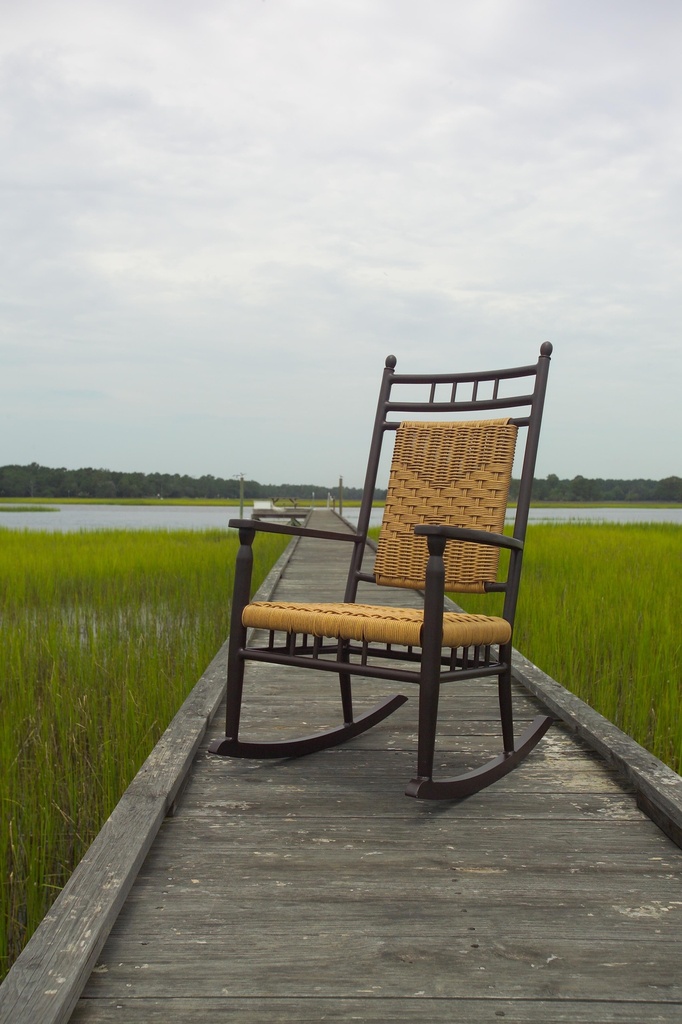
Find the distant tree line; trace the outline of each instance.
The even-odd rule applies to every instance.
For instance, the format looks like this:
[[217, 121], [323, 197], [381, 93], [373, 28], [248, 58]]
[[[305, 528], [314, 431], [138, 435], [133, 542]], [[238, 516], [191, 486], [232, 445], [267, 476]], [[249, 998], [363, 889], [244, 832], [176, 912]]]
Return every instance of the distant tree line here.
[[[235, 499], [239, 497], [240, 481], [236, 478], [223, 479], [209, 474], [196, 478], [188, 475], [113, 471], [105, 469], [84, 468], [75, 470], [45, 467], [33, 463], [27, 466], [11, 465], [0, 467], [0, 496], [27, 498], [87, 498], [120, 499], [163, 498]], [[311, 498], [313, 494], [318, 501], [326, 498], [328, 493], [337, 494], [338, 487], [329, 487], [318, 484], [261, 484], [257, 481], [244, 479], [244, 495], [246, 499], [263, 498]], [[361, 488], [344, 487], [344, 496], [350, 499], [362, 497]]]
[[[588, 478], [579, 475], [571, 479], [562, 479], [551, 473], [547, 478], [533, 480], [533, 501], [545, 502], [682, 502], [682, 477], [672, 476], [658, 481], [646, 479], [620, 480], [616, 479]], [[511, 496], [513, 500], [518, 493], [519, 481], [512, 481]]]
[[[235, 478], [225, 479], [208, 475], [198, 477], [176, 474], [125, 472], [88, 468], [73, 470], [45, 467], [33, 463], [27, 466], [9, 465], [0, 467], [0, 496], [24, 498], [103, 498], [107, 499], [178, 498], [221, 499], [239, 497], [240, 481]], [[534, 480], [533, 497], [535, 501], [564, 502], [639, 502], [643, 501], [682, 502], [682, 477], [672, 476], [658, 481], [642, 479], [624, 480], [586, 478], [581, 476], [565, 480], [551, 473], [547, 478]], [[244, 495], [246, 499], [281, 498], [310, 499], [313, 495], [319, 501], [337, 493], [337, 487], [318, 484], [264, 484], [251, 480], [244, 480]], [[362, 494], [361, 488], [344, 487], [344, 497], [358, 500]], [[511, 500], [518, 494], [518, 481], [512, 481]], [[386, 491], [377, 489], [375, 498], [384, 499]]]

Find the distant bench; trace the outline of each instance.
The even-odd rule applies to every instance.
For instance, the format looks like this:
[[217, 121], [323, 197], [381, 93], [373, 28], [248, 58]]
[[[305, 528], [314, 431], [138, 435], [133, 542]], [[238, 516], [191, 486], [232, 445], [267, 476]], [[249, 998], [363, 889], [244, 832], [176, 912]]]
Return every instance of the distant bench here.
[[298, 508], [294, 500], [290, 506], [282, 507], [276, 507], [274, 503], [271, 499], [265, 500], [253, 500], [252, 518], [257, 520], [264, 519], [279, 519], [284, 518], [295, 521], [297, 524], [304, 519], [310, 511], [308, 507]]

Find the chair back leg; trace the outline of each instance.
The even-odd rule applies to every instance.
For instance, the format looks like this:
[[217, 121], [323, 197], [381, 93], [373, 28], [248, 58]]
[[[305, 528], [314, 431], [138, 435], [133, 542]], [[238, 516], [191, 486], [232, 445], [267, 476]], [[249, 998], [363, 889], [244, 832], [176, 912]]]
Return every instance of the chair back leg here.
[[511, 644], [506, 644], [500, 647], [500, 660], [504, 662], [505, 667], [498, 677], [498, 692], [504, 752], [508, 754], [514, 751], [514, 729], [512, 705], [511, 666], [511, 657], [512, 653]]

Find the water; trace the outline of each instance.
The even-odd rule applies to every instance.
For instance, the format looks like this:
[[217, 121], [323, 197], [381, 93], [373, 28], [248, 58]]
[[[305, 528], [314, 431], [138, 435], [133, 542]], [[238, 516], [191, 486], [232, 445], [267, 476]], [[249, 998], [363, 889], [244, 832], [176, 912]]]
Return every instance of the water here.
[[530, 509], [529, 522], [598, 522], [621, 523], [673, 523], [682, 526], [682, 508], [564, 508], [546, 508]]
[[[230, 519], [239, 517], [239, 507], [157, 505], [149, 506], [70, 504], [41, 506], [55, 510], [42, 512], [2, 512], [11, 505], [0, 505], [0, 528], [71, 532], [83, 530], [112, 529], [188, 529], [192, 530], [213, 529], [226, 529]], [[576, 508], [565, 507], [531, 509], [530, 522], [593, 522], [634, 523], [653, 522], [682, 524], [682, 508]], [[344, 509], [344, 516], [349, 522], [357, 523], [359, 508]], [[372, 515], [371, 525], [380, 525], [383, 509], [376, 508]], [[251, 507], [245, 507], [245, 516], [250, 516]]]
[[[682, 524], [682, 508], [577, 508], [564, 507], [560, 508], [531, 508], [529, 514], [529, 522], [534, 523], [554, 522], [559, 523], [577, 522], [588, 523], [600, 522], [619, 523], [640, 523], [649, 522]], [[357, 524], [359, 509], [353, 508], [344, 511], [344, 517], [354, 524]], [[380, 525], [384, 509], [379, 508], [372, 511], [371, 525]], [[513, 523], [513, 515], [506, 520]]]
[[[143, 529], [191, 530], [216, 529], [226, 529], [229, 519], [239, 517], [239, 508], [220, 506], [156, 506], [70, 504], [41, 506], [56, 511], [26, 512], [5, 512], [1, 510], [11, 506], [2, 504], [0, 510], [0, 527], [48, 531], [75, 532], [83, 530], [122, 529], [138, 530]], [[25, 506], [31, 502], [22, 502]]]

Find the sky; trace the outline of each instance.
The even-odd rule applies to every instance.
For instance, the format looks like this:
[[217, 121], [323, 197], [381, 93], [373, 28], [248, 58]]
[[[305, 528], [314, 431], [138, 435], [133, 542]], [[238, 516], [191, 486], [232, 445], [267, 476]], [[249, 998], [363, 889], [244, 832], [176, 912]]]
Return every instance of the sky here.
[[0, 463], [245, 477], [267, 483], [361, 484], [384, 357], [393, 352], [403, 372], [446, 372], [533, 363], [544, 340], [555, 345], [537, 475], [657, 479], [682, 473], [681, 243], [682, 239], [682, 4], [674, 0], [195, 0], [0, 0]]

